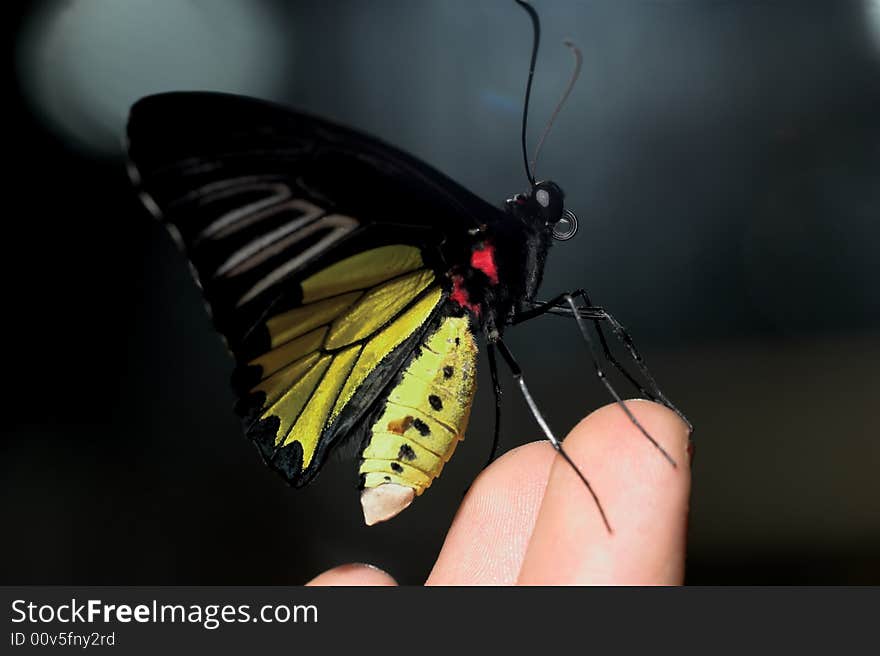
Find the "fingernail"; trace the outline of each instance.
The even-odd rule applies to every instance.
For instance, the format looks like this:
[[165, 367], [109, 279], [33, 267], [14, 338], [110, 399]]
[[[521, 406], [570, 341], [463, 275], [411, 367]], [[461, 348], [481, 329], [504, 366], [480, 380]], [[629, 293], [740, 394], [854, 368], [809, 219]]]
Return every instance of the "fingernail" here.
[[370, 563], [362, 562], [353, 562], [338, 567], [337, 569], [348, 571], [356, 571], [360, 569], [364, 569], [371, 570], [375, 572], [390, 576], [386, 571], [377, 566]]

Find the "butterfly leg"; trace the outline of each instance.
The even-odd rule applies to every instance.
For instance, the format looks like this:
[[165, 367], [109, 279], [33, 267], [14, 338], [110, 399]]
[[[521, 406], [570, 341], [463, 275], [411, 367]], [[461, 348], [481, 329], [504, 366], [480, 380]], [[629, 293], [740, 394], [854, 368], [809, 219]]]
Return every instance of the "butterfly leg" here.
[[[592, 320], [599, 336], [605, 359], [621, 373], [639, 392], [644, 397], [653, 401], [659, 400], [674, 410], [674, 408], [665, 398], [645, 366], [641, 356], [636, 357], [631, 350], [631, 355], [651, 386], [652, 391], [648, 391], [617, 359], [610, 350], [601, 324], [602, 320], [609, 320], [613, 322], [612, 329], [624, 345], [632, 344], [632, 340], [627, 337], [627, 341], [622, 339], [614, 326], [616, 320], [602, 308], [593, 305], [590, 301], [584, 290], [576, 290], [570, 295], [583, 297], [588, 307], [582, 307], [578, 310], [584, 318]], [[573, 317], [574, 313], [566, 306], [561, 304], [564, 300], [566, 294], [562, 294], [549, 302], [531, 302], [532, 309], [516, 315], [513, 323], [516, 324], [546, 314], [553, 314], [559, 316]]]
[[641, 424], [610, 382], [598, 358], [594, 342], [588, 331], [584, 318], [580, 314], [572, 296], [565, 294], [565, 301], [571, 309], [593, 362], [596, 374], [609, 393], [624, 411], [630, 420], [640, 431], [667, 460], [674, 467], [678, 466], [676, 462], [671, 456]]
[[[693, 426], [684, 414], [665, 396], [648, 368], [646, 363], [628, 332], [616, 318], [605, 309], [594, 306], [586, 292], [582, 290], [577, 291], [587, 306], [582, 310], [595, 310], [600, 316], [600, 320], [593, 320], [607, 356], [610, 354], [601, 326], [601, 321], [607, 321], [617, 339], [625, 348], [650, 387], [654, 396], [646, 395], [652, 400], [658, 400], [664, 405], [675, 412], [685, 423], [690, 431], [693, 432]], [[612, 359], [612, 363], [621, 371], [623, 371], [621, 365]]]
[[500, 426], [502, 403], [502, 389], [499, 381], [495, 345], [491, 340], [487, 345], [487, 353], [495, 401], [495, 414], [493, 440], [492, 449], [486, 467], [488, 467], [496, 459], [500, 441]]
[[572, 460], [552, 431], [529, 391], [522, 371], [512, 354], [504, 342], [499, 339], [496, 344], [525, 400], [530, 412], [546, 438], [557, 452], [573, 469], [586, 487], [595, 503], [608, 532], [613, 533], [612, 529], [599, 499], [586, 477]]
[[[563, 304], [565, 293], [548, 302], [532, 302], [533, 309], [515, 317], [514, 324], [545, 314], [551, 314], [572, 318], [577, 314], [586, 319], [593, 321], [603, 349], [605, 359], [636, 387], [643, 396], [653, 401], [658, 401], [676, 413], [693, 433], [693, 426], [684, 414], [665, 396], [648, 368], [646, 363], [628, 332], [613, 315], [603, 308], [593, 304], [585, 290], [579, 289], [569, 294], [574, 297], [580, 297], [586, 305], [577, 308], [576, 312]], [[623, 366], [611, 353], [602, 326], [603, 321], [610, 325], [613, 334], [626, 349], [650, 388], [650, 393]]]
[[[574, 292], [564, 293], [549, 301], [536, 304], [533, 308], [514, 316], [513, 324], [517, 324], [544, 314], [553, 314], [574, 317], [590, 354], [597, 376], [608, 392], [636, 427], [674, 468], [678, 465], [671, 456], [640, 423], [612, 384], [600, 362], [595, 343], [586, 325], [585, 320], [592, 320], [600, 337], [605, 359], [613, 365], [649, 399], [658, 400], [678, 414], [690, 428], [690, 423], [663, 395], [634, 346], [632, 341], [615, 319], [602, 308], [591, 304], [585, 290], [575, 290]], [[622, 366], [612, 355], [600, 326], [599, 321], [609, 321], [616, 336], [626, 347], [639, 368], [646, 376], [653, 393], [648, 393]], [[578, 307], [573, 299], [576, 295], [587, 303], [586, 307]], [[627, 335], [625, 340], [621, 334]]]

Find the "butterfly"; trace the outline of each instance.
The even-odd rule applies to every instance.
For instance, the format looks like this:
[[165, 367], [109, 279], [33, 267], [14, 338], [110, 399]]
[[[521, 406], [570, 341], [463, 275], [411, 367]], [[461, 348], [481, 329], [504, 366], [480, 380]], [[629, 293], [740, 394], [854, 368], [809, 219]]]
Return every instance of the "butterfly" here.
[[[219, 93], [177, 92], [146, 97], [132, 106], [127, 131], [130, 175], [146, 208], [165, 224], [187, 256], [212, 318], [236, 362], [232, 382], [245, 431], [267, 464], [295, 488], [312, 482], [332, 451], [345, 441], [357, 444], [361, 503], [367, 525], [393, 518], [434, 482], [465, 433], [475, 391], [479, 336], [485, 337], [496, 402], [495, 454], [499, 439], [500, 391], [496, 349], [508, 365], [546, 438], [572, 463], [543, 418], [503, 337], [506, 328], [549, 312], [574, 318], [592, 351], [600, 378], [633, 422], [638, 423], [607, 380], [587, 324], [596, 325], [603, 355], [648, 397], [668, 404], [622, 326], [580, 290], [543, 302], [535, 300], [552, 241], [570, 239], [578, 227], [575, 215], [565, 208], [563, 190], [551, 180], [536, 181], [525, 159], [529, 188], [496, 208], [410, 155], [359, 132], [261, 100]], [[623, 342], [648, 384], [648, 390], [613, 357], [601, 326], [606, 325]], [[538, 17], [527, 3], [516, 0], [529, 11], [535, 34], [523, 120], [524, 156], [528, 102], [539, 37]], [[575, 467], [609, 528], [602, 506], [583, 474]], [[643, 428], [642, 432], [673, 462]]]

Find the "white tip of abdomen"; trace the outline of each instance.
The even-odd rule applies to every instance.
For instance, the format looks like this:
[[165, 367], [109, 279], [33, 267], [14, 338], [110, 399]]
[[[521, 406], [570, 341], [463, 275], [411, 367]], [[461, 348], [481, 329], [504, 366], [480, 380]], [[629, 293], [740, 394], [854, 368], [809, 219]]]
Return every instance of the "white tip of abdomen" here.
[[361, 493], [361, 501], [365, 523], [370, 526], [389, 519], [395, 516], [410, 505], [414, 499], [415, 493], [412, 488], [394, 483], [385, 483], [376, 487], [364, 489]]

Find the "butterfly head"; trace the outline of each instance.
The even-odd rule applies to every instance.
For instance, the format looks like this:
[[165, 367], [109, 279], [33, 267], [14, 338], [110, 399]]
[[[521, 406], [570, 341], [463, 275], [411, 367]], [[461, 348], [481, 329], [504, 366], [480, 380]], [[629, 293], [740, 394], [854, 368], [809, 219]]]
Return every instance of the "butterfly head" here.
[[539, 230], [547, 230], [555, 240], [565, 241], [575, 236], [578, 228], [578, 222], [575, 214], [564, 207], [564, 193], [558, 185], [550, 180], [536, 182], [529, 194], [518, 194], [507, 202], [514, 214]]
[[[524, 100], [521, 139], [522, 152], [526, 175], [531, 187], [529, 195], [520, 194], [508, 202], [513, 213], [518, 216], [533, 224], [536, 229], [548, 231], [554, 240], [563, 241], [571, 239], [577, 232], [578, 224], [576, 214], [564, 208], [564, 194], [559, 186], [548, 180], [538, 181], [535, 176], [535, 167], [544, 142], [551, 129], [556, 118], [577, 81], [582, 65], [582, 52], [573, 42], [567, 40], [563, 43], [570, 49], [575, 59], [575, 66], [566, 88], [535, 148], [534, 154], [530, 163], [526, 141], [530, 97], [540, 39], [540, 23], [537, 12], [527, 0], [515, 0], [528, 13], [533, 27], [533, 37], [532, 50]], [[522, 209], [526, 210], [528, 216], [522, 217]]]

